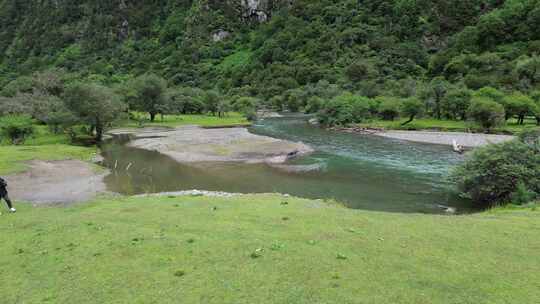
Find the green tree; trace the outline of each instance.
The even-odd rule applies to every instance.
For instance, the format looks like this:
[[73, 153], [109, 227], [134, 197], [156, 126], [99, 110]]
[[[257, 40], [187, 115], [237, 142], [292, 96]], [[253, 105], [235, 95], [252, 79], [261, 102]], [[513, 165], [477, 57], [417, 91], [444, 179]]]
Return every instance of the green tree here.
[[471, 104], [468, 110], [468, 117], [479, 123], [482, 127], [489, 131], [490, 129], [503, 123], [505, 115], [504, 107], [500, 104], [488, 98], [484, 97], [473, 97]]
[[416, 116], [421, 114], [423, 110], [423, 106], [422, 102], [418, 99], [414, 97], [409, 97], [411, 98], [404, 99], [401, 104], [401, 113], [409, 118], [408, 120], [402, 123], [402, 126], [406, 125], [411, 122], [413, 121]]
[[430, 109], [433, 114], [437, 119], [441, 119], [442, 113], [441, 109], [441, 105], [442, 101], [446, 94], [450, 86], [450, 84], [442, 77], [435, 77], [423, 88], [420, 92], [420, 98], [424, 100], [428, 109]]
[[351, 123], [358, 123], [370, 116], [370, 103], [368, 98], [347, 92], [335, 97], [325, 104], [324, 104], [318, 114], [318, 118], [321, 123], [328, 126], [341, 125], [345, 125]]
[[211, 113], [215, 117], [218, 113], [220, 101], [220, 100], [224, 98], [216, 91], [214, 90], [210, 90], [205, 92], [202, 99], [205, 106], [205, 111]]
[[3, 136], [8, 138], [12, 144], [21, 144], [30, 136], [34, 133], [33, 121], [29, 115], [8, 115], [6, 116], [0, 117], [0, 132]]
[[67, 88], [64, 98], [66, 105], [81, 121], [90, 126], [90, 129], [95, 129], [95, 139], [101, 142], [105, 130], [112, 125], [112, 123], [121, 117], [125, 110], [126, 106], [121, 97], [111, 89], [97, 84], [75, 83]]
[[167, 103], [166, 95], [167, 89], [167, 84], [166, 80], [154, 74], [146, 74], [136, 78], [131, 84], [133, 87], [135, 94], [132, 101], [131, 109], [149, 113], [151, 122], [154, 121], [156, 115], [163, 112]]
[[441, 105], [441, 110], [448, 118], [465, 120], [467, 111], [471, 103], [472, 91], [467, 89], [459, 88], [457, 89], [453, 89], [449, 91], [442, 100]]
[[534, 102], [530, 97], [519, 92], [516, 92], [511, 95], [505, 96], [503, 103], [505, 107], [506, 117], [516, 116], [518, 120], [518, 124], [523, 125], [525, 117], [530, 114], [534, 114], [534, 111], [536, 106]]
[[383, 96], [385, 97], [378, 97], [377, 100], [379, 103], [378, 111], [381, 116], [384, 120], [392, 120], [392, 121], [399, 116], [401, 104], [401, 100], [397, 98], [393, 97], [389, 97]]
[[534, 102], [533, 113], [537, 121], [537, 125], [540, 126], [540, 91], [536, 91], [531, 94], [531, 97]]

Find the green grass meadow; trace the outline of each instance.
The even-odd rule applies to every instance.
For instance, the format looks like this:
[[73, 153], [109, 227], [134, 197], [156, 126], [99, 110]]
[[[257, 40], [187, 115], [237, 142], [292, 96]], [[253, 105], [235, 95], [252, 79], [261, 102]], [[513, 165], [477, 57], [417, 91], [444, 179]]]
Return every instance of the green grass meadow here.
[[26, 161], [35, 160], [56, 160], [75, 159], [89, 161], [98, 152], [96, 147], [84, 147], [62, 144], [49, 144], [51, 145], [29, 146], [0, 146], [0, 174], [6, 175], [23, 171], [28, 168], [25, 164]]
[[231, 112], [222, 117], [203, 114], [197, 115], [189, 114], [191, 115], [164, 115], [162, 120], [160, 115], [156, 116], [155, 121], [151, 122], [148, 113], [134, 113], [137, 119], [123, 122], [120, 126], [127, 127], [141, 127], [140, 121], [142, 121], [142, 126], [147, 127], [157, 126], [172, 127], [187, 125], [196, 125], [204, 127], [220, 127], [245, 126], [250, 124], [243, 114]]
[[90, 203], [69, 207], [32, 207], [27, 204], [18, 204], [19, 213], [0, 215], [0, 274], [2, 303], [476, 303], [540, 303], [540, 259], [537, 254], [540, 247], [540, 212], [532, 209], [502, 210], [473, 215], [451, 216], [382, 213], [350, 210], [335, 204], [271, 195], [248, 195], [233, 198], [178, 197], [148, 198], [102, 198]]

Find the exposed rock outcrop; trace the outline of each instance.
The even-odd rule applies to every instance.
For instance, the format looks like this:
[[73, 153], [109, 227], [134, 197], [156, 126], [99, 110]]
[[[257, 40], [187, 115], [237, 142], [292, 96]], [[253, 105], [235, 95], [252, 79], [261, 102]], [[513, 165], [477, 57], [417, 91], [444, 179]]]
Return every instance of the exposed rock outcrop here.
[[225, 1], [209, 0], [210, 8], [221, 8], [225, 10], [231, 9], [243, 20], [247, 22], [256, 22], [260, 23], [265, 22], [269, 19], [274, 11], [285, 6], [290, 6], [293, 2], [293, 0], [227, 0]]
[[212, 40], [215, 42], [219, 42], [222, 41], [230, 36], [231, 34], [230, 32], [220, 29], [215, 32], [214, 32], [212, 36]]

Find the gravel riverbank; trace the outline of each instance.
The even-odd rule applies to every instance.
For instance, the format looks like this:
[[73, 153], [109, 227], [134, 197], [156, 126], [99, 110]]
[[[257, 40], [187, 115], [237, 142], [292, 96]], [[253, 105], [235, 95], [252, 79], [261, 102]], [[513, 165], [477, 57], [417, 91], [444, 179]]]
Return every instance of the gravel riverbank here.
[[[131, 134], [134, 138], [128, 145], [137, 148], [159, 152], [183, 163], [202, 162], [234, 162], [257, 163], [283, 163], [290, 158], [307, 154], [313, 151], [310, 147], [300, 142], [294, 142], [252, 134], [245, 128], [229, 128], [207, 129], [194, 126], [186, 126], [168, 130], [131, 130]], [[127, 134], [126, 130], [111, 131], [110, 134]]]
[[473, 148], [494, 143], [500, 143], [514, 139], [515, 136], [505, 135], [470, 133], [458, 132], [444, 132], [422, 131], [385, 131], [383, 132], [379, 132], [373, 133], [374, 135], [394, 139], [425, 143], [447, 145], [451, 146], [454, 140], [461, 145], [468, 148]]

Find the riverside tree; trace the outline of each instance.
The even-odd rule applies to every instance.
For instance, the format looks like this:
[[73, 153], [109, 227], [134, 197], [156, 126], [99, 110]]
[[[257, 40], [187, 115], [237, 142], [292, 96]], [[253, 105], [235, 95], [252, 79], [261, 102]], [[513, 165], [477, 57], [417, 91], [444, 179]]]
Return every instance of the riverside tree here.
[[402, 114], [410, 118], [406, 121], [402, 123], [402, 126], [406, 125], [411, 122], [413, 121], [416, 116], [421, 114], [423, 109], [423, 106], [421, 101], [414, 97], [411, 97], [404, 100], [401, 105], [401, 110]]
[[157, 114], [162, 113], [167, 107], [167, 84], [166, 80], [154, 74], [146, 74], [136, 78], [131, 84], [134, 94], [131, 106], [132, 109], [148, 113], [152, 122], [154, 121]]
[[488, 131], [492, 128], [499, 125], [504, 122], [505, 112], [504, 107], [500, 104], [486, 97], [474, 97], [468, 110], [468, 116], [479, 124]]
[[447, 94], [443, 98], [441, 102], [441, 109], [445, 116], [451, 119], [457, 119], [466, 120], [467, 111], [471, 103], [472, 91], [468, 89], [462, 88], [458, 88], [449, 90]]
[[102, 140], [104, 132], [111, 126], [113, 122], [120, 118], [124, 113], [126, 106], [119, 95], [118, 95], [111, 89], [97, 84], [76, 83], [68, 87], [64, 95], [65, 104], [81, 121], [90, 126], [90, 130], [95, 130], [95, 138], [98, 142]]

